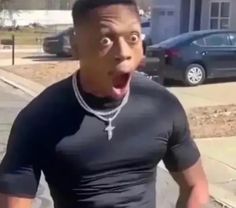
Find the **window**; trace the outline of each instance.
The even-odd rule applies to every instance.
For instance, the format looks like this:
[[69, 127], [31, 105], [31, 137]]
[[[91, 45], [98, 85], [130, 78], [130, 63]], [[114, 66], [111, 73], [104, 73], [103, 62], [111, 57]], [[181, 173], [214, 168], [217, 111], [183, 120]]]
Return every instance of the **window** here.
[[151, 25], [150, 26], [150, 21], [145, 21], [147, 22], [142, 22], [141, 25], [142, 28], [147, 28], [148, 26], [148, 29]]
[[168, 11], [167, 14], [169, 16], [174, 16], [174, 11]]
[[160, 11], [160, 16], [165, 16], [166, 14], [166, 12], [164, 11]]
[[236, 33], [233, 33], [229, 35], [230, 40], [232, 45], [235, 46], [236, 46]]
[[203, 38], [199, 38], [201, 39], [198, 39], [194, 41], [193, 40], [193, 44], [199, 45], [200, 46], [204, 46], [205, 44], [205, 40]]
[[228, 38], [228, 35], [226, 34], [212, 34], [214, 35], [210, 35], [204, 38], [205, 42], [206, 45], [209, 46], [219, 46], [217, 47], [231, 46], [231, 44]]
[[213, 2], [211, 3], [210, 12], [210, 29], [228, 29], [230, 26], [230, 2]]

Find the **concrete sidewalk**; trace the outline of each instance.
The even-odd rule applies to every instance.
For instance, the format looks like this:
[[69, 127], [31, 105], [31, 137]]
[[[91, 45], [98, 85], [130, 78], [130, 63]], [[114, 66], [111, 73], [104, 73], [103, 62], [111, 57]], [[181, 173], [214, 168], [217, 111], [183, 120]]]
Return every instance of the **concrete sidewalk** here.
[[[203, 164], [210, 182], [210, 190], [211, 196], [215, 199], [220, 203], [226, 207], [232, 208], [236, 208], [236, 137], [232, 137], [230, 138], [218, 138], [202, 139], [196, 140], [202, 154]], [[220, 85], [216, 85], [216, 89], [212, 90], [213, 86], [209, 88], [213, 91], [206, 97], [205, 93], [207, 90], [206, 86], [202, 86], [195, 88], [187, 88], [181, 89], [173, 88], [169, 89], [180, 99], [186, 109], [202, 106], [222, 105], [226, 105], [236, 103], [236, 95], [232, 89], [232, 85], [235, 85], [234, 89], [236, 89], [236, 83], [225, 83], [225, 90], [221, 89]], [[0, 69], [0, 78], [6, 82], [23, 90], [33, 96], [37, 96], [45, 87], [41, 85], [28, 80], [11, 73], [4, 71]], [[191, 89], [192, 93], [194, 94], [189, 94]], [[224, 96], [224, 100], [220, 98]], [[220, 95], [220, 96], [216, 96], [216, 94]]]
[[217, 201], [221, 203], [227, 207], [231, 207], [236, 208], [236, 135], [235, 137], [223, 138], [215, 138], [203, 139], [195, 140], [201, 152], [202, 156], [202, 160], [205, 170], [207, 174], [210, 185], [210, 193]]
[[168, 88], [172, 93], [176, 95], [183, 105], [184, 105], [185, 109], [188, 109], [198, 107], [210, 106], [223, 105], [236, 104], [236, 95], [235, 91], [236, 87], [236, 82], [225, 82], [227, 83], [207, 84], [195, 87], [172, 87]]

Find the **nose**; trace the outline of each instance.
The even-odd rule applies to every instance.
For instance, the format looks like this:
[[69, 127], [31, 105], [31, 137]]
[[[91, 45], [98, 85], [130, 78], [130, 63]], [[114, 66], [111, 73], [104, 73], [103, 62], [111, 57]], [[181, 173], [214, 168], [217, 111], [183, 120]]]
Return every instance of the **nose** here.
[[128, 60], [132, 59], [131, 58], [131, 49], [129, 45], [125, 39], [121, 37], [117, 42], [116, 46], [115, 49], [116, 47], [115, 54], [115, 60], [118, 62], [122, 62]]

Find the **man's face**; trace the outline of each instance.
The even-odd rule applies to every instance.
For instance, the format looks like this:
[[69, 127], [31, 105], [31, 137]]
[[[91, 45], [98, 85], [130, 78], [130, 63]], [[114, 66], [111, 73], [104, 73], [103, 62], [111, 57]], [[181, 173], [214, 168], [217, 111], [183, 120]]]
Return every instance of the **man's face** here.
[[124, 96], [124, 95], [129, 89], [131, 77], [133, 73], [138, 67], [143, 57], [143, 52], [141, 36], [141, 31], [140, 20], [136, 12], [134, 7], [125, 5], [112, 5], [110, 6], [98, 7], [90, 12], [88, 20], [76, 28], [78, 34], [76, 39], [81, 63], [81, 68], [91, 84], [96, 87], [96, 90], [103, 95], [112, 97], [118, 99]]

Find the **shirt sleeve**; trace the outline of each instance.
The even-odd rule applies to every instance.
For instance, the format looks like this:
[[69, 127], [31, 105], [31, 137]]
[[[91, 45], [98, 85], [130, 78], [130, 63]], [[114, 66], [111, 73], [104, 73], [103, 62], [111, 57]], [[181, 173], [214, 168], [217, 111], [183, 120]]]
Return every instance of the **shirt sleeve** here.
[[41, 172], [39, 166], [37, 162], [37, 145], [35, 141], [36, 134], [32, 119], [27, 118], [28, 116], [21, 112], [15, 121], [12, 127], [10, 134], [6, 153], [0, 165], [0, 193], [11, 195], [17, 197], [34, 198], [36, 194], [39, 182]]
[[200, 156], [200, 154], [196, 144], [193, 139], [192, 139], [186, 114], [182, 106], [179, 101], [175, 97], [175, 104], [173, 108], [174, 110], [173, 115], [172, 113], [173, 121], [172, 130], [168, 143], [167, 151], [165, 155], [163, 160], [167, 169], [171, 172], [177, 172], [182, 171], [189, 168], [193, 165], [199, 160]]

